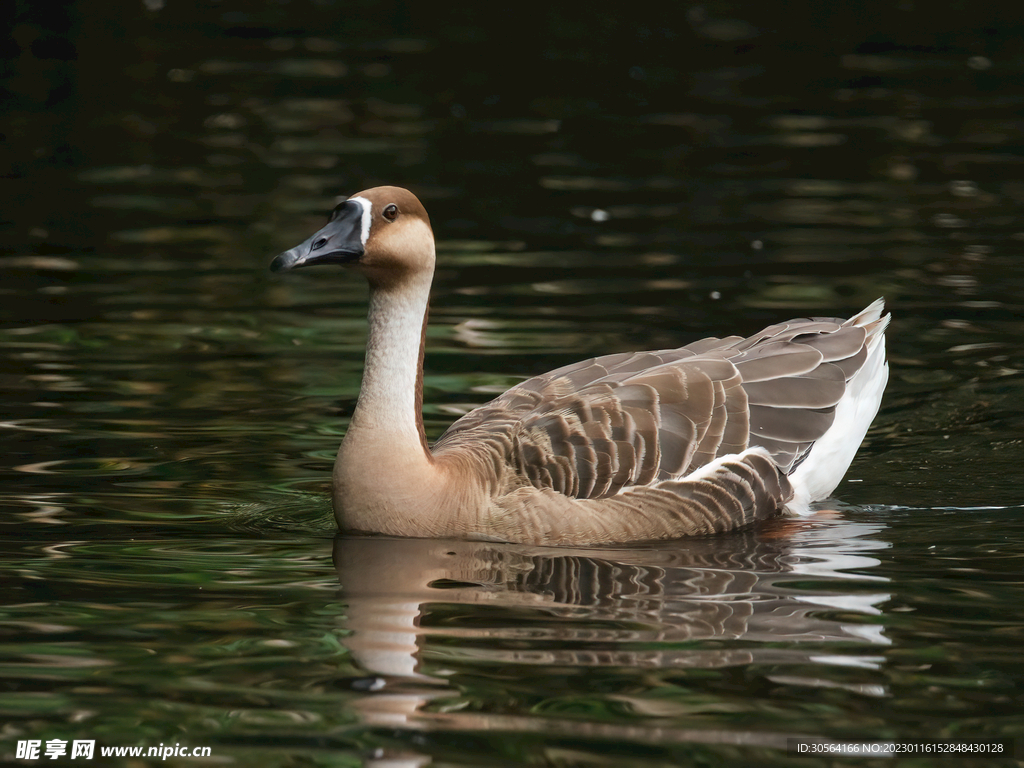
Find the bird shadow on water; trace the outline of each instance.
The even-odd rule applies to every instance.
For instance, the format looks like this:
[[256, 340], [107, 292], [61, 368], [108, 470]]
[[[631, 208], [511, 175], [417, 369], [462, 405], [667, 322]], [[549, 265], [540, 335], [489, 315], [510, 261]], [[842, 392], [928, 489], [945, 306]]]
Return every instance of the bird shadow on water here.
[[[656, 701], [613, 689], [623, 673], [636, 683], [654, 677], [760, 664], [792, 669], [794, 674], [771, 681], [783, 685], [846, 686], [829, 679], [829, 672], [807, 675], [807, 669], [849, 668], [876, 669], [884, 662], [880, 650], [889, 645], [878, 607], [890, 598], [884, 577], [870, 574], [879, 561], [873, 554], [891, 545], [879, 536], [887, 525], [873, 518], [867, 522], [825, 511], [810, 519], [779, 519], [746, 532], [633, 547], [571, 549], [445, 540], [336, 537], [333, 558], [347, 610], [343, 643], [368, 677], [358, 685], [366, 694], [353, 704], [364, 725], [374, 728], [539, 733], [662, 744], [685, 743], [757, 745], [784, 749], [790, 732], [656, 726], [641, 718], [617, 722], [541, 717], [528, 708], [505, 707], [501, 713], [465, 702], [466, 692], [488, 676], [543, 686], [570, 675], [608, 676], [601, 695], [640, 712]], [[881, 686], [860, 685], [859, 695], [886, 696]]]

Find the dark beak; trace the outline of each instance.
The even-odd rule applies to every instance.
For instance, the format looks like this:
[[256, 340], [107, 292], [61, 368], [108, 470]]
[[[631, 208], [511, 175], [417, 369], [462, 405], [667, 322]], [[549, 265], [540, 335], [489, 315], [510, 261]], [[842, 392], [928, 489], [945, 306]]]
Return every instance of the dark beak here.
[[358, 202], [346, 201], [336, 208], [328, 224], [301, 244], [276, 256], [270, 266], [271, 271], [280, 272], [303, 267], [324, 264], [346, 264], [356, 262], [364, 253], [362, 237], [362, 222], [363, 208]]

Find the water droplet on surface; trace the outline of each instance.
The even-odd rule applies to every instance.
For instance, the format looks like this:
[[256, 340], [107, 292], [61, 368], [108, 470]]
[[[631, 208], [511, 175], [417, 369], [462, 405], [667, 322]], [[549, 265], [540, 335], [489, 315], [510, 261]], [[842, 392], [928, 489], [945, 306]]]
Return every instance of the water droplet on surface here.
[[918, 170], [914, 165], [902, 159], [891, 161], [888, 167], [888, 173], [891, 178], [898, 181], [912, 181], [918, 176]]
[[936, 226], [947, 228], [956, 228], [966, 226], [966, 222], [959, 217], [952, 214], [944, 213], [937, 213], [932, 218], [932, 223]]
[[957, 180], [949, 182], [949, 190], [954, 196], [963, 197], [971, 197], [977, 195], [979, 191], [978, 187], [973, 181], [963, 180]]

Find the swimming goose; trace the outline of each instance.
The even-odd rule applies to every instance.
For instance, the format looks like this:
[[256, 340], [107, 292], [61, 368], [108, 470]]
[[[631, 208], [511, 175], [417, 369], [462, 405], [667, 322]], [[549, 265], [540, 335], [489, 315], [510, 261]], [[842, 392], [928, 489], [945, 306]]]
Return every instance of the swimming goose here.
[[881, 298], [850, 319], [799, 319], [771, 326], [752, 336], [703, 339], [676, 349], [608, 355], [573, 364], [527, 380], [457, 420], [431, 448], [426, 441], [421, 414], [423, 359], [429, 293], [435, 265], [435, 244], [427, 212], [411, 191], [395, 187], [377, 187], [354, 195], [334, 209], [327, 225], [300, 245], [277, 256], [270, 266], [275, 273], [323, 263], [356, 268], [369, 282], [369, 332], [361, 391], [333, 470], [333, 507], [340, 530], [406, 537], [445, 537], [547, 545], [574, 546], [668, 539], [730, 531], [781, 512], [806, 513], [810, 503], [828, 497], [842, 479], [878, 409], [888, 375], [883, 335], [889, 320]]

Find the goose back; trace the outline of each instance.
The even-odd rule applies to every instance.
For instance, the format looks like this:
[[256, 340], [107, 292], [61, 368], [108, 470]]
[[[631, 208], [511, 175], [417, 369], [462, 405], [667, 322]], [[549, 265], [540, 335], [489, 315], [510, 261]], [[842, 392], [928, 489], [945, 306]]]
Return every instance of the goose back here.
[[624, 490], [684, 478], [719, 458], [757, 447], [765, 450], [783, 476], [794, 470], [833, 423], [836, 407], [868, 356], [868, 340], [879, 334], [888, 318], [880, 319], [881, 303], [877, 302], [852, 319], [810, 318], [774, 325], [751, 337], [707, 338], [676, 349], [608, 355], [573, 364], [527, 380], [456, 421], [433, 446], [438, 458], [466, 450], [490, 452], [496, 473], [504, 465], [535, 489], [549, 490], [573, 499], [601, 499], [621, 494]]

